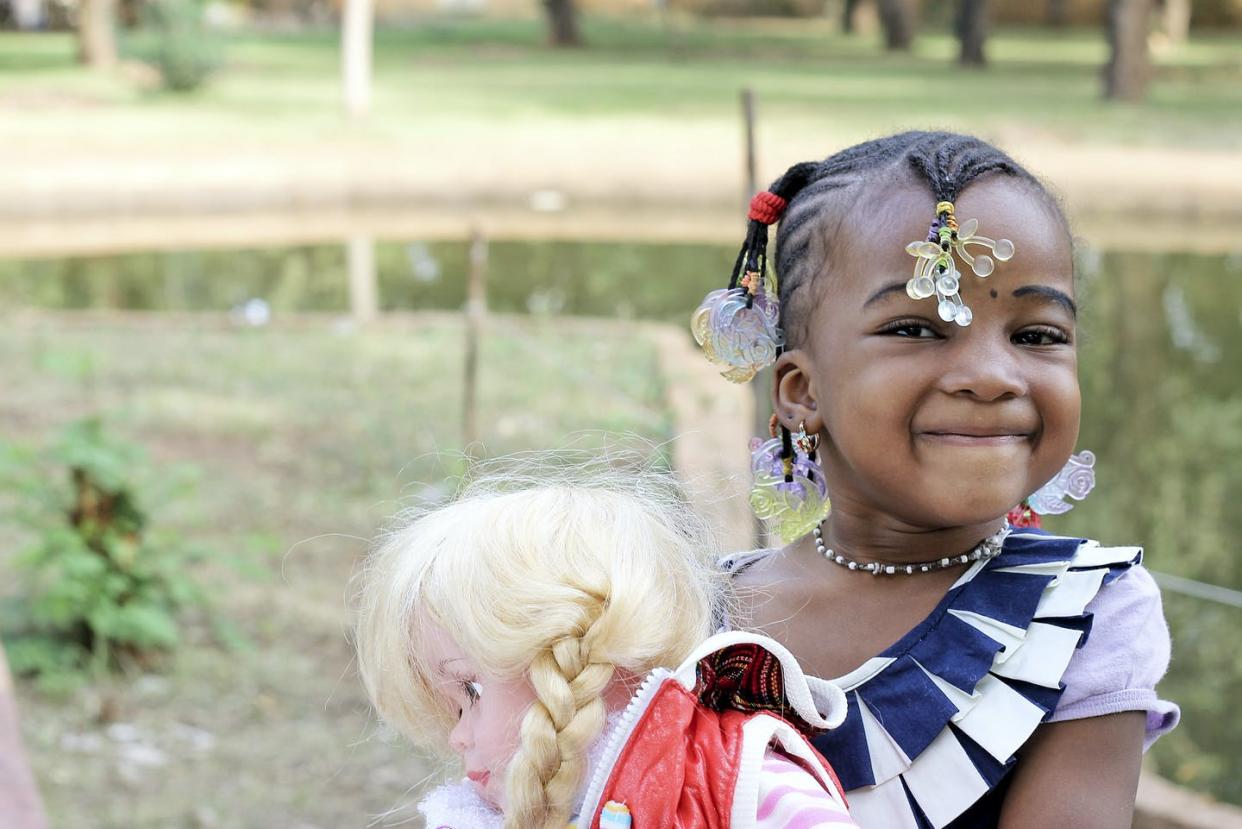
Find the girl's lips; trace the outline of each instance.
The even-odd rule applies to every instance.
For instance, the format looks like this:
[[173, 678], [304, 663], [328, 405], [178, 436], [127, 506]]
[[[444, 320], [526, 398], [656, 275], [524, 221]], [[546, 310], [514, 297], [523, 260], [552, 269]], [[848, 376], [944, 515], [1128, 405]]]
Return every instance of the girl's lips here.
[[988, 446], [1001, 446], [1024, 442], [1029, 439], [1029, 435], [1008, 433], [1004, 434], [969, 434], [954, 432], [922, 432], [918, 436], [932, 442], [961, 446], [971, 446], [975, 447]]
[[469, 771], [466, 775], [467, 778], [481, 787], [486, 785], [489, 779], [490, 775], [487, 771]]

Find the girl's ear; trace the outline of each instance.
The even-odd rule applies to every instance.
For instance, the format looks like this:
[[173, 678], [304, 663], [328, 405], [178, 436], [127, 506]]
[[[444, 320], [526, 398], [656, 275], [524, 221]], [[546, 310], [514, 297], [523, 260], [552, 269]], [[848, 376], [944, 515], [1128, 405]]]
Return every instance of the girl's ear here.
[[817, 434], [823, 430], [824, 424], [818, 409], [816, 391], [812, 375], [809, 355], [803, 350], [795, 349], [782, 353], [775, 363], [773, 373], [773, 399], [775, 412], [782, 425], [794, 432], [804, 423], [808, 433]]

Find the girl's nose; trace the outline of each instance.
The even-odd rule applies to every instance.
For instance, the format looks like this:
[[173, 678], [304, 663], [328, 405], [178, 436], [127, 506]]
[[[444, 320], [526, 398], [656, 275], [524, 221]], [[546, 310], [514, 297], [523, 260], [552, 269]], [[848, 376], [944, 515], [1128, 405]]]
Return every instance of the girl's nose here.
[[950, 395], [963, 395], [987, 402], [1025, 396], [1027, 385], [1012, 344], [1003, 336], [975, 337], [967, 335], [958, 337], [946, 360], [940, 382], [941, 389]]

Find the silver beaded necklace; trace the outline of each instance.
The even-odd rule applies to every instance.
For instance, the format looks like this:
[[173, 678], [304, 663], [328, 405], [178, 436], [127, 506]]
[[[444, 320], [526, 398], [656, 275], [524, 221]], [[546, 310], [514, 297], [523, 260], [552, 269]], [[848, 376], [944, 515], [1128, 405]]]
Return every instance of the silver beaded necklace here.
[[836, 552], [824, 544], [821, 522], [813, 531], [817, 551], [828, 560], [851, 570], [859, 570], [877, 575], [888, 575], [924, 573], [993, 558], [1001, 552], [1004, 540], [1012, 530], [1007, 521], [997, 532], [980, 542], [966, 553], [919, 563], [903, 564], [891, 564], [880, 562], [860, 562]]

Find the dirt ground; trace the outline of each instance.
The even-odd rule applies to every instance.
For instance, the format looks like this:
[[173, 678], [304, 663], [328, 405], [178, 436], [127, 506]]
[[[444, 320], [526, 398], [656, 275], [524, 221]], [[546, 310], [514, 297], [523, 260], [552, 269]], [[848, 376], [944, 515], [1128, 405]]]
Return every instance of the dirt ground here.
[[[173, 147], [86, 147], [29, 145], [10, 148], [0, 160], [0, 186], [6, 194], [0, 215], [17, 220], [113, 215], [210, 214], [280, 210], [380, 208], [417, 205], [452, 214], [498, 205], [528, 205], [538, 193], [558, 193], [562, 203], [579, 207], [621, 203], [660, 217], [737, 205], [743, 187], [738, 129], [721, 123], [673, 124], [620, 117], [612, 121], [516, 122], [499, 129], [468, 124], [449, 132], [429, 130], [399, 142], [335, 140], [321, 144], [309, 140], [293, 146], [186, 144]], [[1016, 136], [991, 136], [1060, 190], [1073, 213], [1188, 217], [1231, 221], [1242, 217], [1242, 154], [1228, 150], [1161, 147], [1091, 146]], [[849, 138], [776, 130], [760, 136], [759, 181], [767, 182], [794, 160], [818, 158]]]

